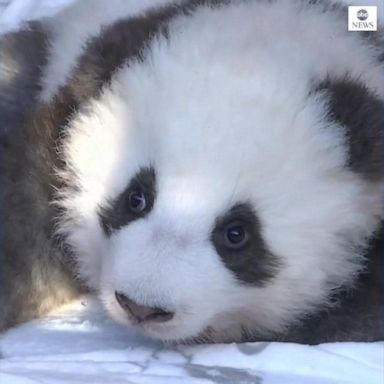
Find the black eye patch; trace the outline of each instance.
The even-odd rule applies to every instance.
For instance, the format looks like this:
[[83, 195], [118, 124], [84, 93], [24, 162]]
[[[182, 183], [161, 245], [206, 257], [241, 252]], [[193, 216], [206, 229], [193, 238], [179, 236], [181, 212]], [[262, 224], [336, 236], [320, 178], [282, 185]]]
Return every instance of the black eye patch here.
[[227, 213], [217, 219], [213, 230], [211, 234], [211, 240], [225, 265], [236, 277], [241, 282], [257, 286], [261, 286], [277, 274], [279, 265], [279, 259], [268, 250], [261, 234], [261, 224], [251, 205], [247, 203], [234, 205]]
[[154, 169], [150, 167], [146, 167], [141, 169], [130, 182], [127, 188], [113, 201], [104, 207], [100, 207], [99, 216], [102, 227], [106, 235], [110, 236], [113, 231], [121, 229], [124, 226], [137, 219], [144, 217], [152, 210], [156, 193], [156, 181]]

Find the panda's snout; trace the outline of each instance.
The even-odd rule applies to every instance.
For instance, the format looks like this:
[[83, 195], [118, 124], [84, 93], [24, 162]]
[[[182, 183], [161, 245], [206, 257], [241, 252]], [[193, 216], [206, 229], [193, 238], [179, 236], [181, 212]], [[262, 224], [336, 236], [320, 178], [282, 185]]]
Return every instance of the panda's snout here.
[[149, 322], [153, 322], [160, 323], [168, 321], [172, 319], [174, 315], [174, 313], [165, 310], [161, 308], [144, 306], [137, 303], [124, 294], [116, 291], [115, 294], [116, 299], [119, 304], [124, 310], [126, 312], [138, 322], [136, 323]]

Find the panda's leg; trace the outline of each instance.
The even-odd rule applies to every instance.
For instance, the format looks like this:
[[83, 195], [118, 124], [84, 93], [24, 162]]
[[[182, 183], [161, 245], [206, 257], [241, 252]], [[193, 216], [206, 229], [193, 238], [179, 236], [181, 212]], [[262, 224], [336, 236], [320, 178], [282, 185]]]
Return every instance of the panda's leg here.
[[22, 30], [0, 36], [0, 135], [2, 144], [10, 130], [21, 126], [21, 122], [25, 121], [27, 114], [36, 103], [39, 95], [41, 74], [46, 64], [47, 56], [47, 52], [49, 41], [48, 36], [43, 29], [38, 23], [30, 23]]
[[44, 124], [33, 124], [35, 112], [38, 108], [38, 101], [41, 73], [45, 64], [48, 41], [47, 36], [38, 25], [33, 25], [24, 30], [3, 36], [0, 40], [0, 331], [16, 324], [38, 316], [73, 297], [77, 294], [77, 288], [63, 259], [62, 251], [53, 235], [53, 223], [56, 212], [51, 203], [52, 191], [52, 170], [55, 153], [50, 133], [46, 131]]

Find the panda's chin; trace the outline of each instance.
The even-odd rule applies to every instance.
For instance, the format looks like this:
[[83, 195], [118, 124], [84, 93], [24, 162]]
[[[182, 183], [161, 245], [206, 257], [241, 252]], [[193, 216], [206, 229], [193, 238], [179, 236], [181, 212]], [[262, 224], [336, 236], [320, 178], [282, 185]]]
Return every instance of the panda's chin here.
[[[185, 324], [189, 323], [179, 323], [175, 324], [171, 322], [162, 324], [152, 323], [144, 323], [138, 324], [126, 318], [125, 319], [117, 318], [113, 316], [114, 320], [130, 329], [133, 329], [144, 336], [154, 340], [169, 344], [195, 344], [204, 339], [204, 335], [203, 328], [198, 327], [194, 327], [191, 329]], [[208, 338], [205, 340], [205, 342], [209, 342]]]
[[140, 332], [149, 337], [153, 339], [159, 340], [163, 342], [170, 343], [178, 343], [184, 340], [191, 339], [194, 335], [187, 330], [185, 326], [169, 324], [144, 324], [138, 327]]

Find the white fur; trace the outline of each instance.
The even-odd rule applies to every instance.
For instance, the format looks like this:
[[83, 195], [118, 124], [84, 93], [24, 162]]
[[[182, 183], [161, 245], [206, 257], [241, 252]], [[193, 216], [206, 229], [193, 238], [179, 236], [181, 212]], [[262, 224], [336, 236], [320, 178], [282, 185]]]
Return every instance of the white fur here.
[[[384, 95], [384, 84], [377, 81], [384, 69], [374, 63], [375, 52], [365, 46], [358, 36], [346, 32], [346, 26], [332, 14], [320, 14], [304, 8], [299, 10], [296, 1], [282, 1], [274, 3], [242, 3], [213, 10], [204, 7], [191, 16], [178, 18], [170, 24], [170, 41], [160, 38], [155, 40], [145, 61], [121, 69], [99, 100], [93, 100], [69, 127], [70, 135], [65, 144], [65, 156], [78, 181], [79, 193], [65, 190], [58, 201], [68, 212], [61, 226], [78, 255], [79, 273], [100, 295], [111, 314], [119, 321], [129, 322], [114, 298], [114, 290], [122, 291], [142, 305], [165, 307], [175, 311], [175, 319], [163, 324], [142, 325], [149, 335], [166, 340], [175, 340], [196, 336], [209, 326], [218, 341], [239, 338], [242, 325], [250, 329], [265, 332], [280, 331], [317, 305], [327, 304], [327, 295], [338, 286], [351, 284], [361, 267], [361, 255], [345, 244], [361, 245], [376, 228], [381, 210], [381, 186], [366, 182], [346, 168], [346, 144], [342, 128], [325, 122], [324, 101], [321, 96], [308, 97], [311, 81], [324, 79], [327, 74], [335, 77], [349, 75], [360, 79], [379, 95]], [[239, 284], [220, 259], [210, 241], [210, 236], [215, 220], [234, 204], [250, 200], [260, 218], [267, 247], [282, 260], [278, 276], [263, 287], [250, 287]], [[147, 218], [135, 221], [107, 238], [102, 232], [97, 214], [99, 207], [122, 192], [139, 168], [151, 165], [155, 168], [158, 194], [153, 209]]]

